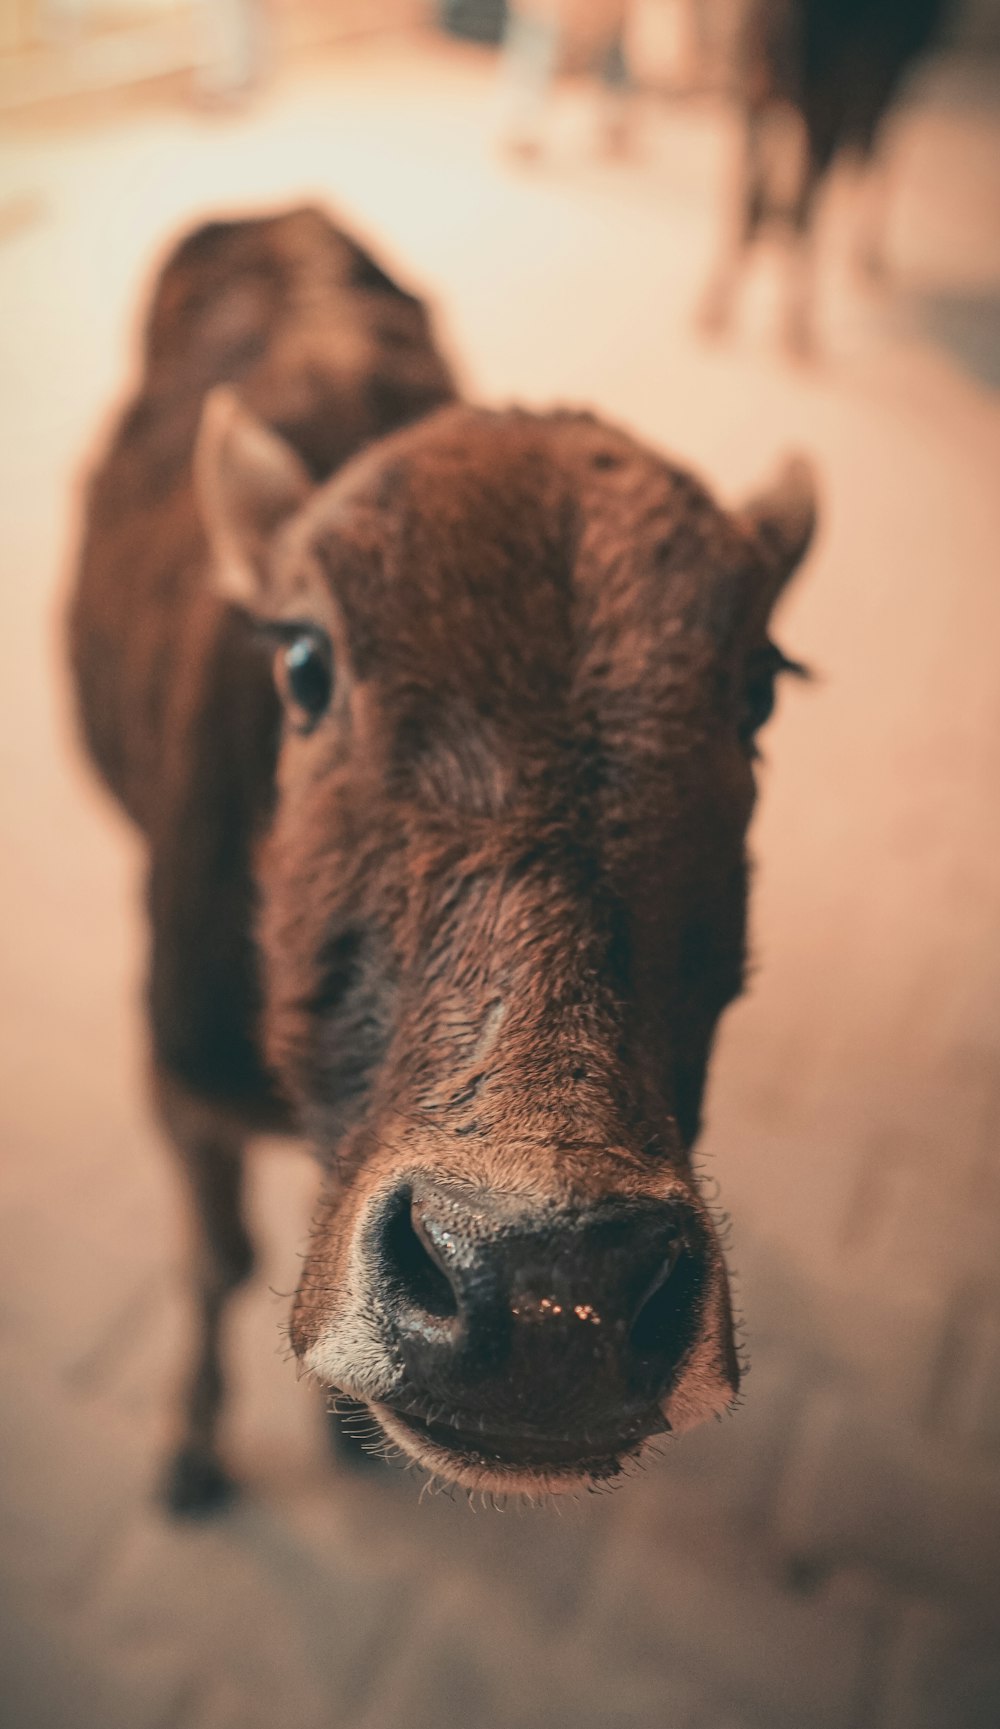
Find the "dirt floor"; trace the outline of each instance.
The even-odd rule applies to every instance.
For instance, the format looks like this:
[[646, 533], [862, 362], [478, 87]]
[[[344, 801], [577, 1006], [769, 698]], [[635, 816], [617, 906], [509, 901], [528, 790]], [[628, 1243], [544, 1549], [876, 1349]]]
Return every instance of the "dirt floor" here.
[[[0, 1720], [11, 1729], [992, 1729], [1000, 1722], [1000, 385], [1000, 108], [988, 106], [981, 69], [944, 66], [922, 78], [896, 128], [891, 282], [875, 296], [849, 272], [850, 186], [830, 196], [821, 270], [822, 363], [796, 369], [776, 352], [774, 270], [757, 273], [737, 335], [713, 348], [695, 338], [691, 317], [717, 235], [733, 122], [714, 101], [644, 105], [635, 155], [602, 160], [585, 88], [564, 93], [543, 162], [518, 168], [493, 147], [491, 58], [429, 42], [359, 46], [289, 72], [246, 111], [197, 114], [172, 87], [105, 107], [35, 115], [0, 136], [0, 414], [4, 628], [0, 634], [3, 815], [0, 1028]], [[783, 645], [818, 669], [813, 686], [786, 688], [767, 741], [757, 826], [753, 990], [727, 1020], [715, 1062], [704, 1163], [729, 1212], [752, 1370], [738, 1415], [686, 1438], [616, 1494], [544, 1512], [489, 1512], [421, 1494], [416, 1476], [380, 1467], [361, 1477], [329, 1463], [316, 1398], [282, 1358], [280, 1334], [313, 1184], [304, 1155], [272, 1145], [254, 1161], [254, 1205], [267, 1263], [233, 1323], [239, 1387], [228, 1440], [249, 1492], [223, 1523], [172, 1529], [150, 1503], [186, 1330], [180, 1217], [143, 1094], [141, 861], [133, 839], [94, 786], [74, 744], [59, 631], [81, 473], [120, 391], [150, 263], [184, 222], [307, 195], [326, 199], [432, 300], [469, 392], [481, 400], [591, 405], [695, 466], [733, 499], [790, 446], [812, 453], [823, 477], [824, 525], [815, 555], [780, 619]]]

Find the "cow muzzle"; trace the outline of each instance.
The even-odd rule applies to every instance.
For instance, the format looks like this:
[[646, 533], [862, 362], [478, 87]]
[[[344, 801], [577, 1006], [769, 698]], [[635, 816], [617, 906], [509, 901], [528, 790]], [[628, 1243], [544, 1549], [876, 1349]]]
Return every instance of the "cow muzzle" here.
[[365, 1399], [391, 1441], [437, 1474], [473, 1487], [548, 1491], [616, 1475], [652, 1435], [685, 1429], [729, 1405], [739, 1384], [725, 1271], [710, 1222], [700, 1202], [686, 1193], [655, 1199], [613, 1198], [588, 1207], [528, 1205], [520, 1198], [443, 1183], [420, 1174], [378, 1196], [367, 1209], [354, 1247], [364, 1286], [360, 1307], [369, 1318], [361, 1351], [366, 1373], [358, 1377], [359, 1322], [332, 1315], [305, 1356], [306, 1363], [340, 1391]]

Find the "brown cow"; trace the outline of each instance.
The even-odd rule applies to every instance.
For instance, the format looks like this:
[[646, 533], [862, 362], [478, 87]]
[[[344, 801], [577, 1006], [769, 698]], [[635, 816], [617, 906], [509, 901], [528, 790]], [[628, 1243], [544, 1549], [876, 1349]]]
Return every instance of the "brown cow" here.
[[735, 297], [752, 251], [768, 224], [783, 225], [791, 242], [783, 334], [789, 351], [802, 359], [810, 354], [814, 346], [812, 263], [814, 223], [818, 196], [836, 160], [851, 152], [868, 174], [868, 220], [859, 249], [859, 262], [870, 275], [882, 274], [882, 195], [875, 173], [884, 121], [911, 66], [931, 45], [947, 10], [947, 0], [742, 0], [737, 59], [737, 81], [743, 121], [742, 161], [735, 219], [700, 308], [700, 323], [708, 335], [722, 331], [730, 323]]
[[150, 1003], [156, 1095], [193, 1199], [201, 1336], [167, 1497], [177, 1512], [203, 1512], [231, 1490], [216, 1448], [222, 1308], [253, 1262], [240, 1204], [243, 1144], [251, 1133], [293, 1126], [315, 1147], [326, 1181], [290, 1326], [295, 1354], [326, 1386], [366, 1406], [407, 1455], [464, 1485], [541, 1490], [612, 1476], [651, 1434], [685, 1429], [732, 1402], [739, 1374], [724, 1259], [690, 1165], [714, 1024], [741, 987], [753, 749], [783, 659], [767, 638], [770, 610], [810, 539], [815, 512], [802, 464], [735, 517], [686, 473], [585, 413], [488, 412], [450, 402], [454, 390], [421, 308], [317, 211], [203, 228], [180, 247], [161, 276], [150, 318], [142, 382], [93, 484], [72, 635], [86, 737], [104, 776], [149, 842]]

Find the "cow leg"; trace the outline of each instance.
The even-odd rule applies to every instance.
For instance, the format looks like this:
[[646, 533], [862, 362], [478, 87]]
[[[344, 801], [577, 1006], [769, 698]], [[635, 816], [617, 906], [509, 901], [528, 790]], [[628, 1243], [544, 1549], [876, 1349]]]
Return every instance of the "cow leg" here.
[[163, 1481], [162, 1498], [172, 1514], [193, 1518], [209, 1515], [229, 1501], [237, 1489], [218, 1456], [217, 1433], [225, 1386], [221, 1355], [223, 1323], [229, 1297], [251, 1274], [255, 1255], [244, 1221], [242, 1202], [244, 1159], [242, 1140], [218, 1115], [162, 1075], [157, 1078], [156, 1094], [161, 1116], [177, 1155], [187, 1197], [192, 1237], [192, 1264], [196, 1325], [194, 1352], [182, 1398], [180, 1436]]
[[516, 5], [508, 10], [501, 62], [502, 143], [509, 152], [527, 161], [540, 155], [544, 113], [560, 52], [560, 29], [558, 16], [519, 10]]
[[857, 141], [858, 161], [858, 210], [853, 252], [856, 271], [866, 281], [873, 284], [882, 282], [887, 275], [886, 233], [891, 191], [891, 178], [888, 153], [879, 147], [879, 131], [878, 116], [873, 116], [868, 126], [863, 129]]
[[698, 327], [706, 335], [715, 336], [723, 333], [730, 325], [737, 291], [751, 250], [757, 239], [766, 213], [767, 199], [766, 175], [763, 151], [763, 114], [753, 110], [746, 114], [739, 185], [734, 218], [730, 221], [728, 237], [702, 297], [697, 316]]
[[815, 154], [811, 152], [804, 166], [801, 184], [790, 213], [790, 233], [791, 243], [783, 325], [783, 338], [786, 349], [793, 358], [803, 360], [811, 358], [815, 351], [814, 306], [815, 294], [814, 271], [814, 217], [821, 172]]
[[890, 199], [889, 176], [886, 163], [879, 158], [865, 164], [859, 188], [859, 206], [854, 248], [855, 269], [863, 281], [875, 285], [885, 282], [888, 275], [886, 243], [887, 212]]

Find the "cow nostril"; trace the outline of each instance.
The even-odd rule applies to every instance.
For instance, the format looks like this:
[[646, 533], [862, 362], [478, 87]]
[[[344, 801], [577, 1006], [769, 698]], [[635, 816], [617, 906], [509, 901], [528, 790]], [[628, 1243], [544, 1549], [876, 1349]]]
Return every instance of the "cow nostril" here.
[[409, 1192], [399, 1198], [386, 1224], [383, 1240], [385, 1269], [397, 1294], [410, 1305], [436, 1318], [450, 1318], [458, 1314], [458, 1304], [452, 1284], [436, 1253], [433, 1243], [423, 1228]]
[[694, 1340], [697, 1325], [698, 1291], [701, 1276], [699, 1259], [679, 1239], [673, 1246], [633, 1318], [629, 1339], [632, 1358], [648, 1371], [653, 1371], [662, 1384], [668, 1382]]

